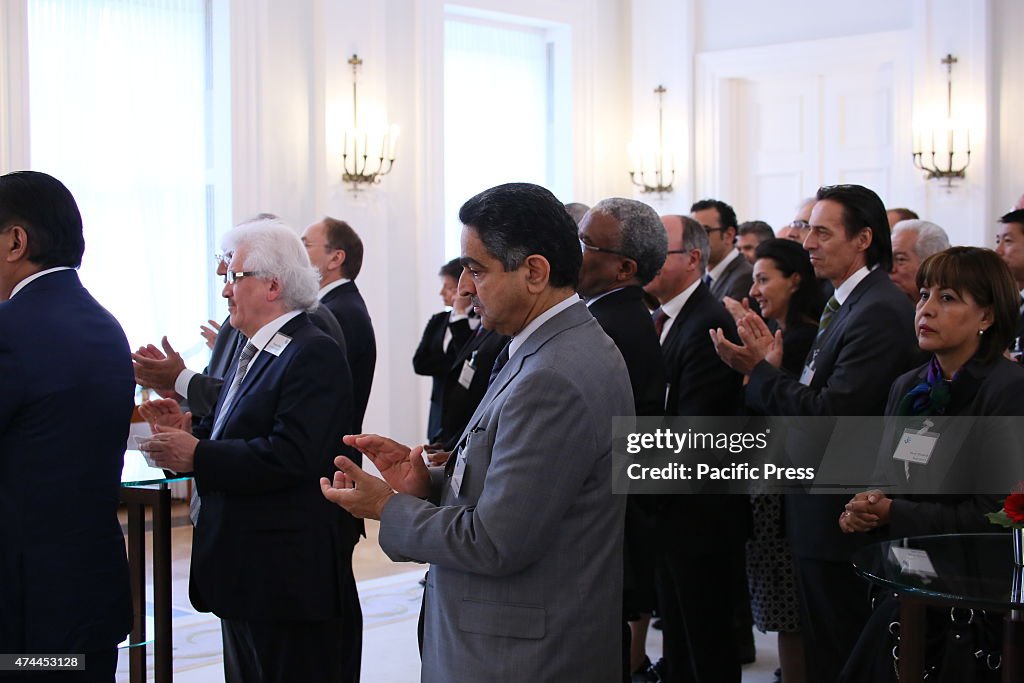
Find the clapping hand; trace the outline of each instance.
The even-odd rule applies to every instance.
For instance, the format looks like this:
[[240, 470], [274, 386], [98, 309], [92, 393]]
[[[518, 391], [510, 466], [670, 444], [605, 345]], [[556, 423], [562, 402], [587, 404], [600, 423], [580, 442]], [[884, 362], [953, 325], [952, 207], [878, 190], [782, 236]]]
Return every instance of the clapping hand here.
[[758, 314], [750, 311], [737, 323], [737, 331], [742, 344], [738, 345], [729, 341], [721, 328], [709, 332], [717, 354], [730, 367], [748, 376], [759, 362], [765, 361], [776, 367], [781, 367], [783, 354], [782, 333], [780, 329], [773, 335], [765, 322]]
[[220, 324], [213, 320], [207, 320], [209, 326], [205, 325], [200, 325], [200, 330], [201, 334], [206, 341], [208, 348], [213, 349], [219, 332], [221, 328]]
[[326, 499], [342, 507], [356, 518], [380, 520], [385, 503], [396, 493], [386, 482], [365, 472], [345, 456], [337, 456], [334, 461], [339, 470], [334, 474], [333, 481], [325, 477], [319, 479], [322, 493]]
[[840, 527], [844, 533], [854, 533], [870, 531], [889, 522], [889, 516], [891, 501], [881, 490], [870, 490], [856, 494], [846, 505], [838, 520]]
[[359, 435], [348, 435], [343, 438], [344, 443], [357, 449], [373, 462], [385, 480], [394, 490], [421, 498], [426, 498], [430, 490], [429, 472], [422, 458], [423, 445], [412, 449], [391, 439], [374, 434], [361, 434]]

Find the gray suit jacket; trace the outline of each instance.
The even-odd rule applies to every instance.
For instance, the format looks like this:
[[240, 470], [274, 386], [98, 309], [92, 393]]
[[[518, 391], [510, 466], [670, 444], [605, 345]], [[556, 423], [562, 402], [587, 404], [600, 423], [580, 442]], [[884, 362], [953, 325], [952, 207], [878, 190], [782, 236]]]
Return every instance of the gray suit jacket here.
[[634, 414], [629, 375], [619, 352], [581, 301], [540, 326], [524, 343], [494, 379], [459, 441], [466, 464], [459, 493], [453, 489], [452, 478], [436, 468], [431, 472], [439, 504], [405, 495], [394, 496], [384, 507], [379, 544], [392, 559], [431, 562], [425, 596], [425, 631], [422, 656], [423, 683], [555, 681], [621, 682], [622, 592], [622, 545], [625, 498], [611, 492], [612, 416]]
[[[711, 292], [715, 299], [721, 301], [726, 295], [738, 301], [742, 301], [743, 297], [749, 297], [749, 293], [752, 283], [752, 266], [741, 253], [729, 264], [719, 278], [713, 281], [710, 287]], [[751, 305], [756, 304], [752, 300]]]

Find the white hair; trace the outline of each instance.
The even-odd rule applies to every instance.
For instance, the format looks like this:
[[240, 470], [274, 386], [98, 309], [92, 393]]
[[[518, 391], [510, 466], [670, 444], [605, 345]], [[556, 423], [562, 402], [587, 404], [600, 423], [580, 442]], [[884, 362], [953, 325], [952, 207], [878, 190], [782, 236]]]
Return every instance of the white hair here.
[[258, 218], [235, 227], [222, 238], [221, 245], [224, 253], [235, 252], [242, 248], [246, 250], [246, 269], [258, 273], [257, 277], [277, 280], [281, 289], [281, 300], [288, 310], [301, 310], [310, 311], [317, 308], [320, 276], [310, 263], [306, 250], [297, 234], [277, 218]]
[[922, 260], [934, 254], [948, 249], [950, 245], [947, 233], [939, 226], [929, 221], [917, 219], [908, 219], [896, 223], [893, 228], [891, 237], [895, 238], [898, 234], [905, 232], [913, 232], [917, 234], [914, 250], [918, 258]]

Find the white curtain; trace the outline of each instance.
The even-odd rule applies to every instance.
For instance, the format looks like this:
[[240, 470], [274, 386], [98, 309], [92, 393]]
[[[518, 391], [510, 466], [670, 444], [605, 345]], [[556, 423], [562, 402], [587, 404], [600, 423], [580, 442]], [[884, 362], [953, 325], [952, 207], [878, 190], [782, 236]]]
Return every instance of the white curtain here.
[[31, 166], [61, 179], [75, 196], [83, 217], [86, 245], [81, 274], [85, 286], [122, 324], [133, 347], [158, 340], [164, 334], [201, 369], [204, 349], [197, 326], [207, 318], [212, 286], [211, 249], [207, 242], [206, 13], [204, 0], [29, 0]]
[[445, 23], [444, 104], [444, 163], [446, 258], [458, 257], [461, 227], [457, 212], [464, 202], [484, 189], [506, 182], [532, 182], [549, 187], [548, 161], [550, 94], [548, 46], [543, 29], [497, 25], [460, 19], [448, 19]]

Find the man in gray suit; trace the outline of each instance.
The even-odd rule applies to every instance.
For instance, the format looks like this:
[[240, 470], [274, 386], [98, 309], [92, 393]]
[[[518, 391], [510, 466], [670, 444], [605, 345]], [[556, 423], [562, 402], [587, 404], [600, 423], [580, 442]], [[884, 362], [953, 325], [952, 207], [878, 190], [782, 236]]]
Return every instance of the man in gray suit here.
[[359, 449], [377, 465], [387, 483], [364, 473], [343, 456], [335, 461], [342, 471], [320, 482], [325, 496], [357, 516], [381, 519], [380, 545], [393, 560], [431, 562], [426, 584], [422, 679], [426, 683], [554, 681], [618, 682], [622, 680], [622, 544], [625, 497], [611, 494], [612, 416], [634, 414], [630, 379], [621, 355], [575, 292], [582, 258], [575, 224], [551, 192], [534, 185], [519, 183], [494, 187], [469, 200], [459, 212], [463, 223], [460, 294], [471, 297], [485, 327], [513, 338], [497, 361], [492, 381], [445, 469], [425, 467], [420, 452], [376, 435], [346, 436], [345, 442]]

